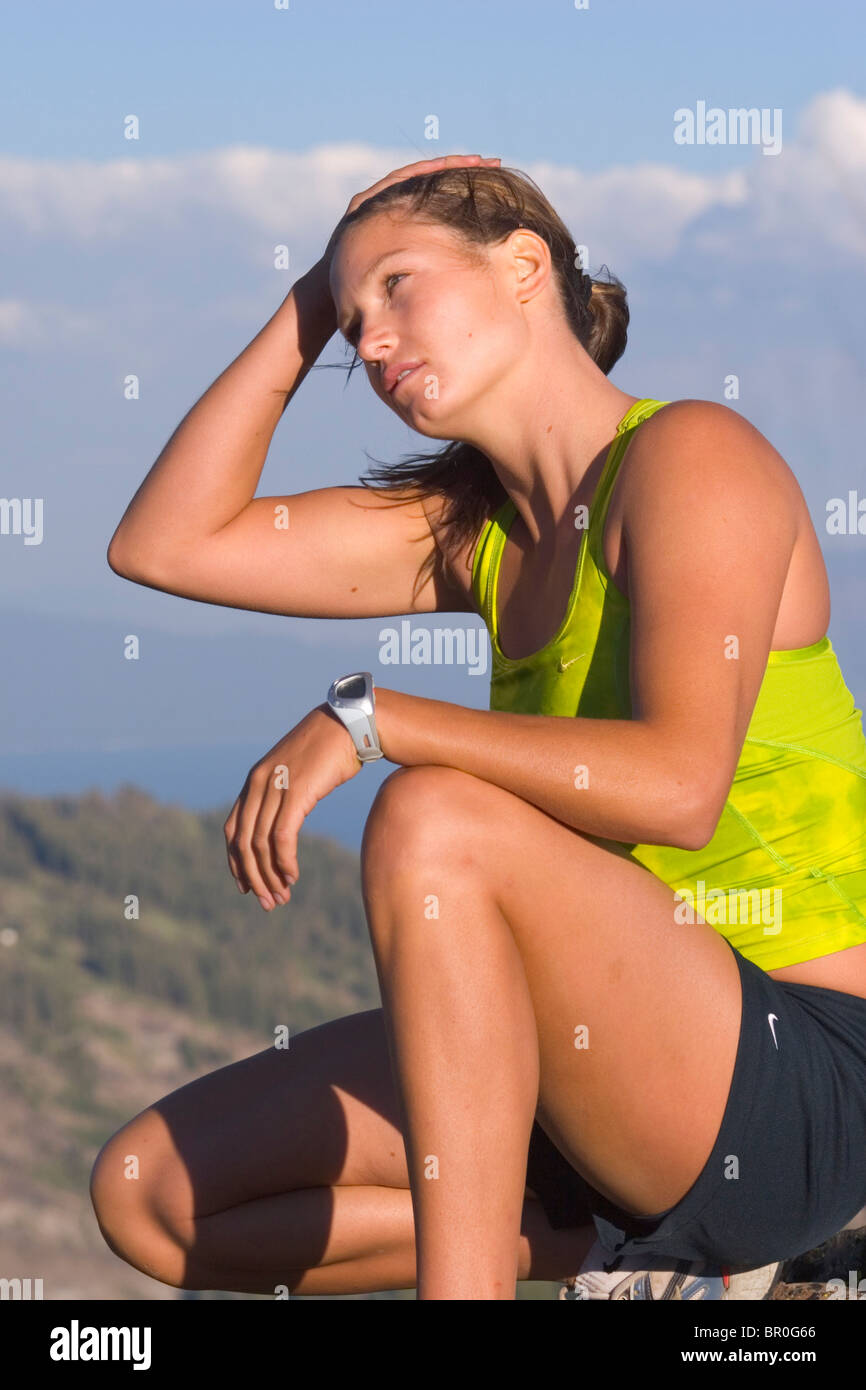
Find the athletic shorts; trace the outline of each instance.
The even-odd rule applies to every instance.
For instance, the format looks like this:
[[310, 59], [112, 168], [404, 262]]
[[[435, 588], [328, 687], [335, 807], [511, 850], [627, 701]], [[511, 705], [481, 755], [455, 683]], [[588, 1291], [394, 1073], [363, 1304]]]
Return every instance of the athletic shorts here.
[[751, 1268], [803, 1254], [839, 1232], [866, 1203], [866, 1000], [834, 989], [776, 980], [728, 943], [737, 960], [742, 986], [742, 1014], [737, 1053], [726, 1107], [712, 1152], [692, 1187], [675, 1206], [651, 1217], [635, 1217], [607, 1200], [576, 1172], [535, 1121], [529, 1147], [527, 1183], [538, 1196], [553, 1229], [595, 1224], [598, 1239], [610, 1262], [619, 1255], [618, 1268], [641, 1268], [642, 1253]]

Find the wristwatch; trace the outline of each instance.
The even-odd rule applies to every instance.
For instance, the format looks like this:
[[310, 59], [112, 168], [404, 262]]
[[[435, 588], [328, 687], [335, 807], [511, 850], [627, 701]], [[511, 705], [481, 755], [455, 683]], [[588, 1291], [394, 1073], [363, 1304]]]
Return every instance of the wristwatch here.
[[375, 721], [374, 681], [371, 672], [356, 672], [337, 678], [330, 687], [327, 698], [328, 706], [347, 728], [353, 740], [361, 764], [383, 757], [384, 753], [381, 747]]

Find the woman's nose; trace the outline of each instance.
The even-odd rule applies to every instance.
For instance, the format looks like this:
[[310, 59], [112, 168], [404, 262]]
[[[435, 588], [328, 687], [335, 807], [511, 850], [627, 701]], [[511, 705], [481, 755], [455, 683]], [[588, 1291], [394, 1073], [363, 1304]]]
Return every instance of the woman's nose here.
[[357, 350], [359, 355], [366, 364], [372, 366], [378, 366], [381, 358], [387, 358], [393, 347], [393, 336], [385, 324], [377, 326], [364, 327], [359, 335], [357, 342]]
[[381, 350], [377, 349], [373, 350], [363, 351], [359, 347], [359, 355], [370, 374], [380, 384], [384, 385], [385, 362], [384, 360], [387, 354], [387, 349]]

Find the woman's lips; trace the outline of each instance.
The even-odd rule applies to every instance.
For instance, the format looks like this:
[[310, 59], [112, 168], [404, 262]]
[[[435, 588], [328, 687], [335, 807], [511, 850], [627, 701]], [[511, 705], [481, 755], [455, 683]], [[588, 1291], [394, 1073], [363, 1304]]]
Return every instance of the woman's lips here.
[[419, 363], [404, 375], [401, 379], [397, 381], [392, 389], [390, 394], [395, 395], [401, 386], [410, 379], [423, 363]]

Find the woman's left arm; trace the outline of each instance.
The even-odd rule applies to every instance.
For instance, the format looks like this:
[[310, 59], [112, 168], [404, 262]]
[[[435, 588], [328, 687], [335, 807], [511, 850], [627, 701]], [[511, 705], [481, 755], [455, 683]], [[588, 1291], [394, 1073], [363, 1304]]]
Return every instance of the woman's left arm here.
[[701, 400], [671, 403], [641, 427], [630, 446], [622, 500], [623, 536], [627, 554], [631, 631], [630, 659], [632, 719], [616, 720], [478, 710], [376, 686], [377, 724], [385, 757], [399, 765], [448, 765], [500, 786], [586, 834], [628, 843], [656, 843], [697, 850], [711, 839], [728, 794], [766, 665], [797, 530], [796, 481], [786, 463], [760, 432], [730, 408]]

